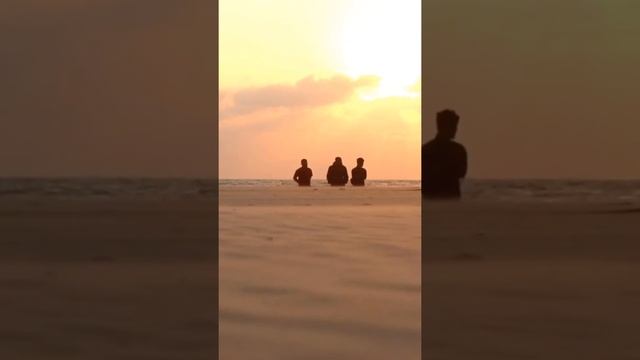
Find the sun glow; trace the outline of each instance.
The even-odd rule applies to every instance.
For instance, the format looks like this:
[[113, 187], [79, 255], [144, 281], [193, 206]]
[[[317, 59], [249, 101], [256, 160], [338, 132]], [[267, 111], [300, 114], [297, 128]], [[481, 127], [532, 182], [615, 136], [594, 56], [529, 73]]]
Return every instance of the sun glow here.
[[351, 163], [359, 156], [366, 157], [371, 179], [416, 179], [420, 177], [420, 144], [421, 4], [420, 0], [221, 0], [220, 5], [219, 107], [220, 178], [286, 178], [302, 157], [307, 158], [317, 173], [338, 154]]
[[377, 98], [389, 96], [419, 96], [412, 88], [419, 81], [421, 72], [421, 55], [420, 0], [354, 0], [343, 19], [337, 35], [340, 46], [340, 62], [342, 67], [341, 71], [353, 77], [365, 75], [377, 75], [380, 79], [380, 84], [376, 90], [362, 94], [362, 98]]

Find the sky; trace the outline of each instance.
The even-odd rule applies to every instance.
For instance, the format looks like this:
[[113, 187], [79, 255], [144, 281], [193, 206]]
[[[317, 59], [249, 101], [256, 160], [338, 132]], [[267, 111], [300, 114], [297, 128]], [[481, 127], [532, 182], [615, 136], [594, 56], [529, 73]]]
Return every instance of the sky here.
[[202, 177], [216, 177], [217, 167], [216, 46], [213, 40], [216, 30], [216, 2], [204, 0], [4, 0], [0, 4], [0, 159], [0, 176], [13, 176]]
[[321, 177], [335, 156], [342, 156], [350, 168], [361, 155], [372, 178], [418, 178], [420, 141], [432, 137], [435, 112], [448, 106], [462, 115], [459, 139], [469, 149], [471, 178], [640, 178], [640, 126], [639, 115], [640, 65], [640, 2], [633, 0], [424, 0], [421, 34], [418, 2], [411, 1], [335, 0], [220, 0], [219, 49], [215, 48], [216, 3], [206, 0], [3, 0], [0, 5], [0, 176], [159, 176], [209, 177], [217, 174], [229, 178], [290, 178], [302, 157], [307, 157], [317, 177]]
[[461, 117], [458, 139], [466, 145], [470, 156], [469, 176], [477, 178], [640, 178], [640, 102], [638, 98], [640, 89], [640, 0], [430, 0], [425, 2], [423, 22], [424, 70], [423, 89], [423, 138], [433, 137], [435, 112], [448, 107], [455, 109]]
[[420, 0], [336, 0], [314, 1], [286, 0], [220, 0], [220, 85], [220, 177], [225, 178], [254, 178], [289, 179], [300, 164], [300, 159], [306, 158], [314, 172], [314, 178], [322, 179], [336, 156], [340, 156], [348, 168], [354, 167], [358, 157], [363, 157], [370, 179], [420, 179], [420, 87], [421, 65]]

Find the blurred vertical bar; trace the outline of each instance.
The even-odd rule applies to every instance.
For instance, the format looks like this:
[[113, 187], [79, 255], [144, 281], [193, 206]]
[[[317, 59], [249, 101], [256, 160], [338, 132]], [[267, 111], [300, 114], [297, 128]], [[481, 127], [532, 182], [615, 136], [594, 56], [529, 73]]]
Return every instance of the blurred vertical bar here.
[[218, 359], [217, 305], [218, 301], [218, 96], [217, 1], [203, 0], [118, 0], [34, 1], [8, 0], [0, 2], [0, 229], [0, 359]]
[[422, 333], [423, 359], [632, 359], [640, 355], [635, 326], [640, 320], [637, 309], [640, 292], [638, 250], [640, 204], [638, 154], [640, 150], [637, 95], [640, 91], [640, 46], [636, 45], [640, 36], [640, 2], [629, 1], [547, 0], [428, 0], [423, 2], [423, 68], [422, 143], [432, 140], [436, 132], [436, 112], [450, 107], [461, 115], [457, 139], [469, 149], [469, 175], [462, 182], [462, 201], [453, 202], [422, 201]]

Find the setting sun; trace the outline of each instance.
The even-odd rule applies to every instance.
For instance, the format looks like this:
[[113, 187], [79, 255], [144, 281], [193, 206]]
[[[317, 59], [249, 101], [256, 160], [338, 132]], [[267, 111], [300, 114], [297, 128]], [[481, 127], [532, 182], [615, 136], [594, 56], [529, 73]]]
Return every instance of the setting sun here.
[[374, 0], [353, 0], [350, 5], [335, 32], [336, 41], [339, 45], [339, 57], [343, 72], [354, 77], [366, 75], [374, 75], [380, 78], [379, 87], [367, 95], [374, 98], [389, 96], [418, 96], [408, 88], [419, 81], [421, 71], [420, 24], [420, 2], [409, 0], [394, 1]]
[[289, 178], [291, 170], [304, 156], [317, 170], [341, 155], [349, 165], [359, 157], [367, 158], [370, 179], [417, 179], [420, 175], [420, 97], [421, 57], [420, 0], [334, 0], [312, 1], [288, 0], [225, 0], [220, 3], [220, 173], [222, 178]]

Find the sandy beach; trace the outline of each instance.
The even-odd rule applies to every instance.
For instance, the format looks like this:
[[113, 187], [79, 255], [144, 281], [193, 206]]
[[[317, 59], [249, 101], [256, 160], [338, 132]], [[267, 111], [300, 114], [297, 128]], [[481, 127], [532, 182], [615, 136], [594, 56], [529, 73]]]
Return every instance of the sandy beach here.
[[[425, 345], [424, 359], [633, 359], [640, 351], [636, 337], [640, 302], [638, 238], [639, 205], [633, 201], [541, 202], [467, 200], [456, 203], [422, 203], [417, 189], [374, 187], [363, 188], [233, 186], [220, 188], [219, 359], [420, 359], [421, 334]], [[217, 282], [214, 247], [216, 203], [206, 196], [181, 199], [126, 196], [61, 199], [54, 196], [5, 196], [0, 199], [0, 244], [0, 304], [4, 318], [0, 326], [0, 359], [215, 359]], [[421, 276], [421, 224], [424, 244], [423, 271]]]
[[[424, 259], [422, 311], [419, 306], [418, 266], [420, 247], [416, 228], [420, 218], [419, 193], [405, 189], [278, 189], [223, 189], [221, 193], [221, 274], [220, 307], [221, 359], [420, 359], [420, 333], [424, 334], [424, 359], [632, 359], [640, 350], [636, 344], [635, 327], [640, 318], [635, 311], [640, 302], [640, 288], [635, 281], [640, 274], [640, 255], [636, 254], [639, 214], [633, 202], [503, 201], [465, 201], [453, 203], [423, 203]], [[423, 314], [424, 327], [417, 323]]]
[[0, 324], [0, 359], [216, 359], [216, 318], [215, 313], [217, 269], [215, 263], [215, 200], [158, 200], [135, 198], [95, 198], [66, 200], [53, 197], [19, 197], [3, 196], [0, 200], [0, 245], [0, 305], [2, 317]]
[[635, 359], [640, 352], [637, 340], [637, 325], [640, 321], [640, 313], [636, 310], [640, 304], [640, 255], [638, 251], [640, 213], [633, 203], [539, 203], [460, 202], [452, 204], [424, 203], [424, 236], [426, 243], [423, 272], [424, 295], [423, 300], [425, 359]]
[[220, 188], [220, 356], [222, 360], [249, 359], [420, 359], [420, 192], [414, 189], [400, 188], [334, 188], [323, 186], [304, 188], [288, 186], [267, 188]]

